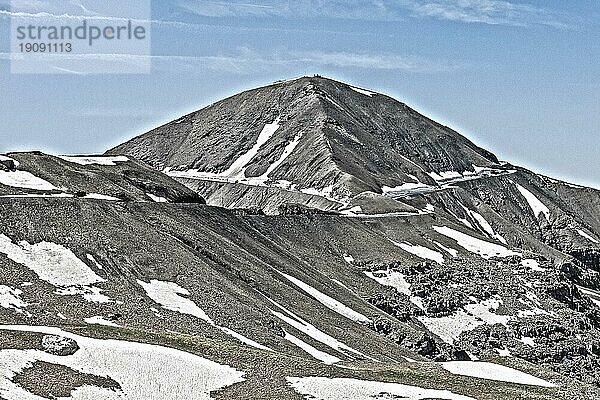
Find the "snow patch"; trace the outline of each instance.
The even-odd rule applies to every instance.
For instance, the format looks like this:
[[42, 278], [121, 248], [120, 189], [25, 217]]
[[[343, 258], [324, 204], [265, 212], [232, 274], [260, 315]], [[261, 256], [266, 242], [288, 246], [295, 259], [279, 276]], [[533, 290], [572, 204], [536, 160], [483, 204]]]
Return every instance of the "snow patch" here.
[[447, 247], [436, 241], [433, 242], [433, 243], [456, 259], [457, 255], [458, 257], [459, 252], [455, 249], [448, 247]]
[[55, 286], [61, 287], [70, 286], [81, 286], [105, 281], [101, 277], [97, 276], [88, 266], [79, 259], [68, 249], [60, 245], [49, 242], [42, 242], [32, 245], [26, 241], [22, 241], [17, 244], [13, 244], [10, 238], [4, 235], [0, 235], [0, 252], [4, 253], [12, 260], [17, 263], [24, 265], [32, 270], [43, 280]]
[[125, 156], [59, 156], [59, 158], [65, 161], [81, 165], [94, 165], [111, 166], [115, 166], [119, 163], [128, 162], [129, 158]]
[[502, 301], [496, 298], [492, 298], [476, 304], [470, 304], [464, 307], [464, 310], [459, 310], [452, 315], [436, 318], [424, 316], [418, 317], [418, 320], [422, 322], [428, 330], [438, 336], [446, 343], [453, 344], [460, 336], [463, 332], [467, 332], [472, 330], [479, 326], [487, 324], [493, 325], [498, 323], [506, 326], [513, 317], [496, 314], [490, 310], [496, 311]]
[[119, 325], [113, 322], [109, 321], [105, 319], [101, 316], [93, 316], [95, 317], [85, 318], [84, 321], [85, 322], [89, 324], [103, 325], [106, 326], [119, 327]]
[[294, 138], [285, 148], [282, 154], [279, 159], [269, 166], [265, 173], [261, 176], [255, 179], [267, 181], [268, 180], [268, 176], [280, 166], [292, 153], [295, 149], [299, 143], [303, 135], [299, 132]]
[[97, 262], [93, 255], [88, 253], [87, 255], [86, 253], [86, 258], [94, 264], [98, 269], [102, 270], [104, 269], [102, 265]]
[[385, 271], [374, 271], [376, 272], [366, 271], [364, 272], [367, 276], [381, 284], [381, 285], [388, 286], [395, 288], [399, 293], [402, 293], [408, 296], [411, 296], [410, 283], [407, 282], [404, 274], [391, 270]]
[[459, 172], [455, 171], [442, 171], [438, 173], [434, 172], [427, 173], [435, 180], [438, 181], [443, 181], [453, 179], [459, 179], [463, 177], [463, 176], [464, 175]]
[[[246, 167], [256, 155], [260, 149], [275, 133], [279, 129], [280, 116], [272, 123], [266, 124], [260, 133], [254, 146], [244, 154], [238, 157], [227, 170], [217, 173], [200, 171], [197, 169], [190, 169], [186, 171], [172, 171], [169, 167], [163, 171], [170, 176], [175, 177], [194, 179], [202, 179], [229, 182], [238, 183], [243, 183], [256, 186], [264, 186], [267, 177], [255, 178], [246, 178], [245, 173]], [[297, 144], [296, 139], [288, 145], [294, 148], [286, 148], [284, 151], [285, 157], [289, 156]], [[289, 152], [285, 154], [286, 149]]]
[[326, 364], [334, 364], [341, 361], [340, 359], [327, 353], [321, 351], [315, 348], [307, 343], [296, 337], [284, 330], [285, 335], [284, 338], [290, 342], [303, 350], [316, 359], [321, 361]]
[[516, 340], [526, 345], [531, 347], [535, 347], [536, 345], [534, 338], [530, 337], [526, 337], [524, 336], [519, 339]]
[[584, 231], [580, 229], [577, 229], [577, 231], [580, 236], [593, 242], [593, 243], [600, 244], [600, 241], [599, 241], [588, 234]]
[[589, 289], [579, 286], [577, 286], [580, 291], [589, 297], [591, 301], [597, 305], [599, 308], [600, 306], [600, 292], [599, 292]]
[[522, 186], [515, 182], [513, 182], [523, 197], [525, 198], [533, 212], [536, 217], [539, 217], [540, 214], [544, 214], [544, 215], [549, 222], [550, 218], [550, 210], [532, 193]]
[[228, 328], [217, 325], [206, 313], [191, 300], [182, 296], [190, 296], [190, 292], [186, 289], [173, 282], [168, 282], [156, 280], [152, 280], [148, 283], [138, 280], [138, 284], [143, 287], [149, 297], [154, 301], [165, 309], [184, 314], [188, 314], [204, 321], [227, 334], [248, 345], [264, 350], [272, 350]]
[[531, 269], [533, 271], [539, 272], [543, 272], [547, 270], [546, 269], [539, 266], [539, 262], [537, 260], [533, 259], [524, 259], [520, 262], [523, 267]]
[[341, 212], [343, 215], [351, 217], [354, 216], [361, 215], [359, 214], [365, 215], [363, 212], [363, 211], [361, 206], [354, 206]]
[[510, 350], [505, 347], [501, 349], [497, 348], [495, 350], [501, 358], [502, 357], [512, 357], [512, 352], [511, 354]]
[[503, 246], [478, 239], [448, 227], [438, 226], [433, 226], [433, 228], [436, 232], [453, 239], [457, 241], [458, 245], [470, 252], [480, 255], [483, 259], [488, 259], [492, 257], [501, 257], [501, 258], [513, 256], [522, 256], [522, 254], [510, 250]]
[[447, 390], [442, 390], [428, 389], [401, 384], [344, 378], [308, 377], [287, 377], [288, 384], [294, 388], [294, 390], [302, 395], [307, 399], [332, 400], [350, 399], [355, 400], [366, 400], [399, 398], [407, 400], [444, 399], [445, 400], [477, 400], [473, 398], [457, 394]]
[[235, 183], [240, 183], [252, 186], [273, 187], [278, 187], [287, 190], [295, 191], [295, 186], [292, 182], [284, 180], [271, 181], [268, 176], [279, 167], [293, 152], [299, 143], [303, 133], [299, 133], [285, 148], [279, 159], [269, 166], [265, 172], [261, 176], [255, 177], [235, 176], [231, 178], [227, 178], [227, 181], [234, 180]]
[[8, 157], [9, 156], [0, 155], [0, 162], [3, 161], [11, 161], [13, 162], [15, 167], [17, 167], [21, 164], [20, 163], [12, 158]]
[[260, 133], [254, 146], [246, 153], [237, 158], [227, 170], [217, 175], [225, 176], [231, 178], [245, 178], [245, 167], [256, 155], [261, 147], [268, 141], [279, 128], [280, 117], [277, 117], [274, 123], [266, 124]]
[[[349, 194], [351, 194], [346, 190], [344, 190], [346, 194], [340, 193], [333, 194], [334, 186], [333, 184], [320, 188], [315, 187], [311, 187], [299, 189], [299, 192], [309, 195], [322, 197], [326, 199], [340, 204], [345, 207], [347, 207], [350, 200]], [[296, 186], [294, 185], [294, 191]]]
[[320, 189], [316, 188], [305, 188], [300, 190], [301, 193], [312, 195], [328, 198], [332, 198], [333, 186], [334, 185], [330, 185]]
[[287, 309], [270, 298], [269, 301], [286, 313], [285, 314], [277, 311], [271, 310], [271, 313], [294, 328], [310, 337], [316, 341], [319, 342], [332, 349], [348, 355], [355, 356], [357, 355], [364, 356], [361, 352], [355, 350], [329, 335], [321, 331], [314, 326]]
[[459, 338], [461, 333], [470, 331], [479, 326], [484, 325], [484, 323], [473, 316], [468, 314], [462, 310], [458, 310], [454, 315], [435, 318], [422, 316], [417, 318], [428, 330], [436, 335], [446, 343], [452, 344]]
[[360, 88], [356, 87], [350, 87], [350, 89], [358, 93], [371, 97], [377, 93], [373, 92]]
[[[433, 212], [427, 207], [423, 210], [419, 210], [416, 212], [396, 212], [384, 213], [368, 214], [364, 214], [359, 206], [358, 206], [342, 211], [342, 215], [352, 218], [366, 218], [364, 219], [373, 218], [383, 218], [404, 217], [419, 216], [432, 214]], [[339, 201], [331, 198], [328, 199], [335, 201]]]
[[497, 176], [508, 175], [516, 173], [516, 170], [507, 170], [484, 167], [479, 167], [473, 164], [474, 172], [468, 171], [461, 173], [457, 171], [428, 172], [428, 174], [443, 188], [449, 188], [453, 184], [461, 182], [476, 180]]
[[528, 385], [538, 386], [551, 388], [557, 386], [553, 384], [541, 379], [509, 367], [503, 366], [498, 364], [483, 362], [457, 361], [439, 363], [444, 369], [453, 374], [497, 381]]
[[387, 195], [402, 194], [406, 192], [415, 192], [421, 190], [431, 190], [435, 189], [433, 187], [420, 182], [412, 183], [404, 183], [401, 185], [394, 187], [383, 186], [381, 189], [383, 194]]
[[341, 282], [338, 280], [331, 278], [331, 280], [340, 286], [349, 291], [352, 292], [352, 291], [349, 287], [345, 285]]
[[58, 288], [57, 294], [64, 295], [71, 295], [82, 294], [87, 301], [98, 302], [108, 302], [109, 298], [101, 294], [102, 290], [90, 285], [106, 281], [97, 275], [82, 261], [68, 249], [60, 245], [49, 242], [42, 242], [32, 245], [26, 241], [22, 241], [14, 245], [9, 237], [0, 234], [0, 253], [6, 254], [9, 259], [28, 268], [37, 274], [39, 278]]
[[72, 198], [75, 196], [70, 194], [65, 193], [61, 193], [59, 194], [36, 194], [14, 195], [1, 195], [0, 198]]
[[63, 296], [72, 296], [81, 295], [85, 300], [89, 302], [100, 303], [110, 303], [112, 299], [102, 294], [102, 289], [98, 288], [94, 286], [71, 286], [66, 288], [60, 288], [54, 293]]
[[86, 195], [82, 198], [87, 199], [93, 199], [111, 201], [121, 201], [121, 199], [114, 197], [106, 195], [95, 193], [91, 193]]
[[166, 203], [169, 201], [166, 198], [158, 196], [155, 195], [150, 193], [146, 193], [147, 196], [155, 202], [160, 203]]
[[506, 245], [508, 243], [503, 236], [495, 232], [493, 228], [489, 223], [482, 215], [475, 211], [469, 209], [461, 204], [466, 213], [470, 215], [478, 224], [481, 228], [490, 238], [495, 239]]
[[241, 342], [247, 345], [263, 350], [269, 351], [273, 351], [273, 350], [266, 346], [262, 345], [255, 341], [246, 337], [241, 334], [230, 329], [222, 326], [215, 325], [216, 327], [228, 335], [229, 335], [235, 338]]
[[527, 318], [536, 316], [540, 315], [544, 315], [553, 317], [557, 317], [558, 315], [557, 314], [553, 312], [549, 312], [538, 307], [534, 307], [534, 308], [528, 310], [524, 310], [518, 311], [517, 316], [520, 318]]
[[190, 292], [173, 282], [167, 282], [156, 280], [152, 280], [148, 283], [138, 280], [137, 283], [144, 288], [147, 295], [155, 302], [161, 305], [163, 308], [183, 314], [187, 314], [198, 318], [214, 326], [214, 323], [208, 315], [192, 301], [182, 296], [190, 296]]
[[439, 264], [444, 264], [444, 258], [442, 254], [436, 251], [423, 246], [417, 245], [413, 245], [406, 242], [402, 243], [398, 243], [390, 240], [393, 244], [401, 248], [405, 251], [410, 253], [422, 259], [428, 259], [434, 261]]
[[467, 219], [463, 218], [461, 218], [457, 216], [450, 212], [448, 212], [460, 222], [467, 227], [471, 229], [475, 230], [475, 228]]
[[507, 315], [499, 315], [494, 312], [490, 311], [491, 310], [496, 311], [503, 302], [503, 301], [498, 298], [492, 298], [482, 302], [473, 304], [469, 304], [464, 307], [467, 312], [482, 321], [489, 325], [500, 324], [508, 327], [508, 322], [514, 318]]
[[59, 398], [56, 400], [89, 400], [93, 399], [112, 400], [121, 400], [122, 398], [121, 393], [107, 388], [86, 385], [75, 388], [70, 394], [69, 398]]
[[18, 313], [23, 313], [23, 309], [29, 305], [20, 298], [23, 293], [20, 289], [14, 289], [10, 287], [4, 285], [0, 285], [0, 307], [8, 309], [14, 309]]
[[321, 292], [311, 286], [296, 278], [276, 270], [280, 274], [321, 303], [326, 307], [341, 315], [346, 317], [356, 322], [363, 323], [370, 323], [370, 319], [363, 315], [353, 310], [340, 302]]
[[422, 310], [424, 309], [421, 298], [413, 296], [410, 288], [410, 284], [406, 280], [405, 275], [396, 271], [390, 270], [381, 270], [372, 272], [368, 270], [364, 272], [367, 276], [381, 284], [381, 285], [393, 287], [400, 293], [402, 293], [410, 297], [410, 301]]

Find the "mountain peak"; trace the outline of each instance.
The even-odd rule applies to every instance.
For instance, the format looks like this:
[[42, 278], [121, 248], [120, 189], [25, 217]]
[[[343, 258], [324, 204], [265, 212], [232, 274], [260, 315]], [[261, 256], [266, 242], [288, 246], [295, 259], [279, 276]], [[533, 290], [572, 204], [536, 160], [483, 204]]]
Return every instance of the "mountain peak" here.
[[384, 187], [394, 188], [406, 184], [436, 185], [436, 178], [450, 172], [461, 174], [474, 172], [476, 168], [498, 167], [498, 159], [491, 153], [478, 147], [460, 134], [425, 117], [401, 102], [370, 90], [319, 76], [311, 76], [282, 81], [235, 95], [146, 133], [108, 151], [108, 153], [133, 156], [181, 178], [244, 184], [252, 186], [274, 185], [287, 190], [312, 194], [317, 193], [338, 201], [346, 200], [365, 192], [382, 193]]

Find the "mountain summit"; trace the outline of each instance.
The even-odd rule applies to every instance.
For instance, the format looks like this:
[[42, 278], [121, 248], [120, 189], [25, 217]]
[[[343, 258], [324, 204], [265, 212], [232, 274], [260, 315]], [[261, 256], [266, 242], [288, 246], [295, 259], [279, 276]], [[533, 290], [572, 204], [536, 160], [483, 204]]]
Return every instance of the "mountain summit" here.
[[204, 180], [262, 186], [268, 185], [309, 194], [322, 193], [335, 200], [347, 199], [364, 192], [382, 193], [384, 187], [394, 188], [406, 184], [436, 185], [435, 177], [443, 176], [445, 170], [460, 173], [475, 172], [475, 168], [499, 167], [497, 158], [491, 153], [478, 147], [456, 132], [431, 120], [390, 97], [321, 77], [304, 77], [248, 91], [216, 103], [142, 135], [110, 150], [107, 154], [126, 154], [142, 160], [174, 176]]

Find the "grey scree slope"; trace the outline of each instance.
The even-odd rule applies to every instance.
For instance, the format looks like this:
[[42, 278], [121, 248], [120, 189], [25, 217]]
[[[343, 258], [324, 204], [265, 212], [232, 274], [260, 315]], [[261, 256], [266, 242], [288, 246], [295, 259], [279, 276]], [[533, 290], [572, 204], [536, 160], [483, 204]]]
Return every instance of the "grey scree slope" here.
[[[538, 399], [600, 399], [600, 192], [561, 182], [503, 162], [450, 129], [436, 123], [391, 98], [317, 76], [277, 83], [226, 99], [134, 139], [106, 153], [119, 158], [67, 159], [36, 153], [10, 153], [0, 165], [0, 316], [3, 325], [55, 326], [82, 336], [149, 343], [179, 349], [245, 372], [244, 380], [211, 393], [215, 399], [303, 399], [303, 394], [290, 385], [289, 377], [349, 378], [450, 391], [413, 398]], [[12, 399], [6, 381], [42, 397], [62, 396], [87, 385], [122, 395], [129, 387], [115, 375], [100, 376], [56, 360], [40, 361], [0, 378], [0, 398]], [[550, 387], [451, 374], [443, 362], [478, 359], [530, 374], [554, 385]], [[41, 332], [1, 330], [0, 367], [8, 349], [45, 349]], [[48, 273], [77, 265], [98, 278], [77, 285]], [[181, 290], [168, 301], [146, 290], [154, 282], [168, 282]], [[67, 359], [83, 351], [69, 342]], [[392, 398], [387, 389], [375, 391], [376, 398]], [[156, 393], [156, 398], [173, 398], [174, 394]]]

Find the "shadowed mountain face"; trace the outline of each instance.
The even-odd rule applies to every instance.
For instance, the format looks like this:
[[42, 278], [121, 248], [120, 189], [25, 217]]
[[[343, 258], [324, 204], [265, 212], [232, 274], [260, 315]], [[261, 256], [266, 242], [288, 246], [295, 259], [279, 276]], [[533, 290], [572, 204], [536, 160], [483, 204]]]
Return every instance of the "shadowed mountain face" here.
[[[492, 154], [389, 97], [323, 78], [303, 78], [241, 93], [134, 139], [100, 156], [56, 157], [38, 153], [15, 153], [0, 157], [0, 369], [0, 399], [66, 394], [111, 399], [352, 399], [389, 398], [593, 400], [600, 397], [600, 192], [561, 182], [497, 160]], [[52, 387], [42, 384], [45, 377], [52, 378]]]

